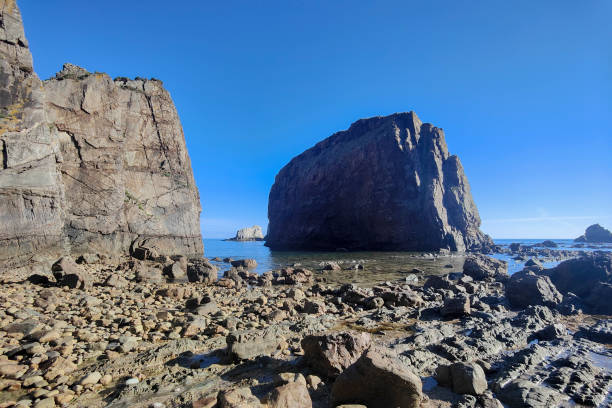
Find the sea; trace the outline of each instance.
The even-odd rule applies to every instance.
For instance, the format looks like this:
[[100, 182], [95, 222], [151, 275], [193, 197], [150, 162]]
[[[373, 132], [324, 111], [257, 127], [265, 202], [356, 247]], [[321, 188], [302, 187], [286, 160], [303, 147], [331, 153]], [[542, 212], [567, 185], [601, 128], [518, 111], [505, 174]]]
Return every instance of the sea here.
[[[439, 255], [434, 253], [412, 252], [374, 252], [370, 251], [356, 252], [281, 251], [272, 251], [260, 241], [245, 242], [229, 241], [218, 239], [204, 239], [205, 256], [209, 259], [218, 258], [222, 259], [226, 258], [239, 259], [251, 258], [257, 261], [255, 272], [261, 274], [267, 271], [274, 270], [289, 266], [299, 266], [313, 270], [319, 270], [328, 262], [336, 262], [342, 267], [343, 271], [326, 272], [326, 281], [332, 283], [354, 283], [366, 285], [370, 283], [401, 278], [411, 273], [430, 275], [462, 271], [464, 255], [460, 254]], [[562, 250], [588, 252], [597, 250], [612, 251], [612, 245], [586, 245], [581, 248], [574, 247], [576, 243], [570, 239], [552, 239], [557, 245], [556, 250]], [[508, 254], [503, 253], [490, 255], [508, 262], [508, 272], [512, 274], [522, 269], [527, 259], [514, 259]], [[542, 242], [546, 239], [498, 239], [493, 242], [502, 247], [507, 247], [512, 243], [518, 243], [524, 246], [533, 246]], [[540, 262], [546, 267], [554, 267], [561, 261], [557, 259], [541, 258]], [[221, 261], [211, 261], [217, 266], [220, 275], [229, 268], [229, 264]], [[357, 265], [361, 265], [364, 269], [356, 269]]]

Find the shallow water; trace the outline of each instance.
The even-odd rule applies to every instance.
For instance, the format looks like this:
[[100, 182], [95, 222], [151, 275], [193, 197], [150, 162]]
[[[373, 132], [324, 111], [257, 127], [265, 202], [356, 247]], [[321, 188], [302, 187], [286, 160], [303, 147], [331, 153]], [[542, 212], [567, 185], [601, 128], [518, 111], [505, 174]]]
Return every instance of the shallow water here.
[[[321, 269], [325, 262], [338, 262], [344, 270], [326, 274], [328, 281], [341, 283], [350, 282], [365, 284], [370, 281], [380, 281], [397, 279], [405, 276], [417, 268], [427, 275], [454, 272], [458, 272], [462, 270], [464, 256], [457, 254], [442, 256], [430, 253], [414, 252], [338, 252], [272, 251], [260, 241], [248, 242], [225, 241], [217, 239], [204, 239], [205, 256], [210, 259], [217, 257], [222, 259], [228, 257], [235, 259], [253, 258], [259, 263], [255, 271], [260, 274], [272, 270], [292, 265], [297, 263], [306, 268], [314, 270]], [[606, 250], [612, 252], [612, 246], [594, 246], [582, 248], [572, 248], [573, 240], [552, 240], [560, 246], [554, 249], [562, 249], [582, 251]], [[507, 254], [495, 254], [494, 257], [508, 261], [510, 274], [523, 269], [524, 262], [514, 260]], [[504, 239], [495, 241], [496, 245], [507, 246], [515, 241], [529, 247], [545, 240], [536, 240]], [[212, 261], [219, 269], [221, 274], [230, 267], [227, 263]], [[546, 267], [555, 267], [560, 261], [546, 262], [542, 263]], [[363, 264], [365, 270], [349, 270], [357, 264]]]

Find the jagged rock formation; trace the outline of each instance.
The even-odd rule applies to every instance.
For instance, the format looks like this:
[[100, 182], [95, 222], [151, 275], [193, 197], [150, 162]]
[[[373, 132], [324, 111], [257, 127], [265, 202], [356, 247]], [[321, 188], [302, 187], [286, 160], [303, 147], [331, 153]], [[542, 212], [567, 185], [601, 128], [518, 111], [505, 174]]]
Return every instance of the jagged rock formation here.
[[358, 120], [347, 130], [336, 133], [295, 158], [280, 171], [270, 192], [268, 214], [270, 220], [266, 245], [274, 249], [311, 249], [334, 250], [340, 248], [352, 250], [430, 250], [447, 249], [460, 251], [476, 249], [492, 244], [491, 239], [479, 230], [480, 218], [472, 198], [468, 182], [458, 157], [449, 154], [442, 130], [430, 124], [423, 124], [414, 112]]
[[228, 241], [260, 241], [264, 240], [264, 235], [261, 226], [255, 225], [254, 226], [240, 229], [236, 233], [235, 237], [228, 239]]
[[579, 237], [574, 240], [576, 242], [605, 243], [609, 243], [612, 242], [612, 232], [611, 232], [598, 224], [595, 224], [590, 226], [586, 229], [585, 234]]
[[113, 80], [105, 74], [92, 73], [68, 63], [54, 78], [41, 83], [35, 74], [19, 11], [14, 1], [1, 1], [0, 54], [0, 95], [2, 166], [0, 177], [0, 221], [4, 227], [0, 232], [0, 267], [16, 266], [33, 257], [68, 252], [74, 254], [92, 252], [114, 254], [127, 253], [134, 244], [153, 247], [161, 254], [203, 254], [199, 222], [200, 204], [180, 122], [172, 100], [160, 81], [122, 78]]

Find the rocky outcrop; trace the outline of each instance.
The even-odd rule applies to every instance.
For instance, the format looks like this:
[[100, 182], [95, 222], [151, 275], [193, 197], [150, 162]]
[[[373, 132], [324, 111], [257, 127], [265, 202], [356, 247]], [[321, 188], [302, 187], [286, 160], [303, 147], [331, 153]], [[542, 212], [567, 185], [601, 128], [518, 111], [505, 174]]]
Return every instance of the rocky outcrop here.
[[33, 70], [32, 58], [24, 31], [20, 12], [14, 0], [0, 0], [0, 226], [0, 272], [6, 268], [14, 268], [27, 261], [57, 256], [63, 251], [64, 201], [64, 190], [57, 162], [61, 161], [56, 130], [49, 124], [44, 107], [44, 94], [41, 82]]
[[181, 126], [174, 104], [160, 81], [140, 79], [130, 80], [123, 78], [113, 80], [105, 74], [92, 74], [70, 63], [54, 78], [41, 83], [32, 68], [32, 61], [19, 10], [14, 0], [5, 0], [0, 2], [0, 149], [1, 153], [0, 194], [0, 269], [13, 269], [34, 260], [57, 259], [59, 254], [71, 253], [75, 255], [86, 253], [126, 254], [134, 247], [143, 246], [154, 249], [157, 254], [203, 254], [199, 216], [201, 209]]
[[228, 239], [228, 241], [264, 241], [264, 235], [261, 226], [255, 225], [254, 226], [240, 229], [236, 233], [235, 237]]
[[270, 193], [268, 210], [269, 224], [266, 245], [273, 249], [372, 250], [432, 250], [447, 249], [461, 251], [481, 248], [493, 242], [479, 230], [480, 218], [472, 198], [469, 185], [458, 157], [449, 155], [442, 129], [421, 122], [414, 112], [358, 120], [347, 130], [336, 133], [295, 158], [278, 173]]
[[612, 243], [612, 232], [604, 228], [598, 224], [595, 224], [590, 226], [586, 229], [585, 234], [579, 237], [574, 240], [576, 242], [605, 243]]

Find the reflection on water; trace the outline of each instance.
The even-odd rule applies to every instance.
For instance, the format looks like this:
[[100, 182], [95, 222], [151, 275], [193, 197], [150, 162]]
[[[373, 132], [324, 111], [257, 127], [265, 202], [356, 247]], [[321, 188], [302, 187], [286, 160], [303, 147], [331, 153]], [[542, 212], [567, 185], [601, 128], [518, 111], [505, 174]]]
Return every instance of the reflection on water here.
[[[222, 259], [227, 257], [235, 259], [251, 258], [256, 260], [258, 265], [255, 271], [260, 274], [267, 271], [298, 264], [308, 269], [320, 270], [326, 262], [337, 262], [344, 269], [341, 271], [325, 272], [324, 275], [330, 283], [340, 283], [351, 282], [365, 284], [372, 281], [394, 280], [403, 277], [417, 269], [427, 275], [462, 271], [464, 255], [454, 254], [444, 256], [428, 253], [406, 252], [317, 252], [295, 251], [282, 252], [272, 251], [261, 242], [246, 242], [226, 241], [214, 239], [204, 239], [205, 256], [210, 259], [217, 257]], [[595, 246], [580, 248], [571, 248], [575, 243], [571, 240], [553, 240], [559, 245], [558, 249], [586, 251], [599, 250], [612, 250], [609, 246]], [[493, 255], [508, 262], [511, 274], [523, 268], [524, 261], [516, 261], [507, 254]], [[516, 240], [495, 240], [496, 244], [506, 246], [514, 242], [527, 246], [534, 245], [544, 240]], [[212, 261], [219, 269], [221, 274], [230, 267], [228, 263]], [[544, 260], [543, 265], [547, 267], [555, 267], [560, 261], [548, 261]], [[354, 268], [358, 264], [364, 265], [364, 270], [358, 270]]]

